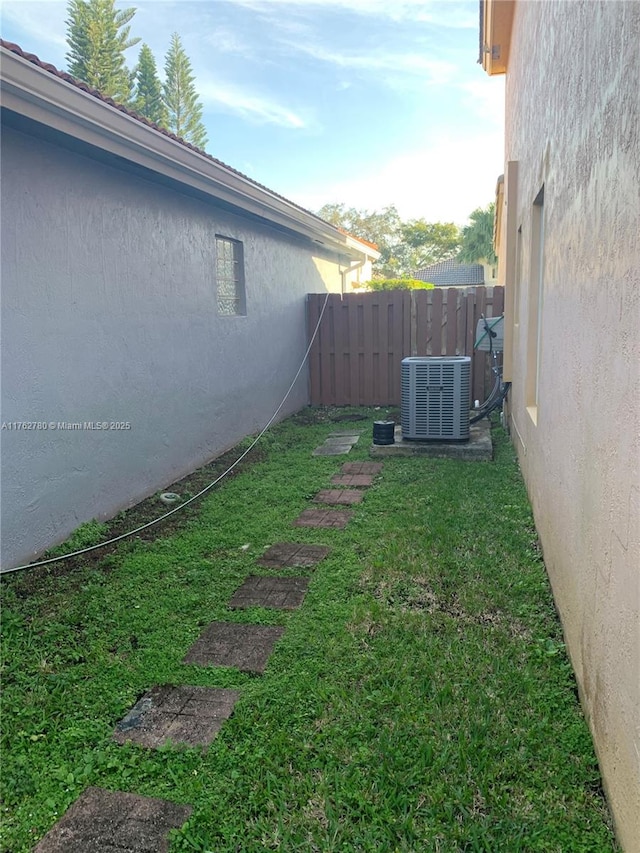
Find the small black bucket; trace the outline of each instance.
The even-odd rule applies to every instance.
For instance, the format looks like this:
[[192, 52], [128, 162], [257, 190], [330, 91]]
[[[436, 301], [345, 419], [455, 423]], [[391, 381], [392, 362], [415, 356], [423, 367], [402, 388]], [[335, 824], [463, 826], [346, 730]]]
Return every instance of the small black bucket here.
[[394, 435], [395, 427], [395, 421], [375, 421], [373, 427], [373, 445], [390, 445], [395, 443]]

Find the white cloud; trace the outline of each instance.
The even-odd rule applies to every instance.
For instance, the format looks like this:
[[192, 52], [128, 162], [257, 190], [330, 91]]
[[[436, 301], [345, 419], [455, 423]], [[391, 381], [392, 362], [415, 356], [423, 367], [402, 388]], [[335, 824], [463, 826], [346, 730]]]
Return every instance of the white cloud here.
[[231, 0], [237, 5], [259, 12], [266, 13], [286, 7], [294, 7], [301, 10], [307, 9], [350, 12], [369, 17], [380, 17], [397, 21], [408, 21], [432, 23], [439, 26], [469, 29], [478, 28], [478, 15], [469, 11], [468, 4], [462, 4], [454, 0]]
[[389, 81], [389, 73], [395, 78], [400, 75], [414, 75], [420, 77], [422, 85], [426, 82], [440, 84], [450, 82], [456, 71], [456, 65], [443, 60], [431, 59], [423, 55], [414, 53], [376, 53], [358, 54], [356, 44], [351, 53], [340, 53], [316, 44], [298, 42], [287, 44], [290, 48], [311, 57], [334, 65], [341, 68], [375, 72], [379, 72]]
[[472, 139], [460, 139], [442, 135], [438, 141], [423, 148], [400, 154], [345, 181], [312, 185], [305, 188], [280, 188], [283, 193], [308, 209], [317, 210], [325, 203], [341, 202], [358, 209], [377, 210], [394, 203], [403, 219], [425, 218], [429, 221], [452, 221], [463, 225], [474, 208], [487, 204], [494, 199], [496, 180], [503, 170], [503, 139], [501, 130], [494, 133], [475, 133]]
[[239, 36], [238, 32], [228, 27], [219, 26], [214, 29], [207, 31], [204, 37], [204, 41], [213, 47], [219, 52], [239, 55], [246, 59], [255, 59], [255, 47], [250, 44]]
[[67, 49], [64, 22], [67, 16], [65, 2], [10, 2], [4, 1], [1, 5], [1, 17], [3, 28], [8, 25], [18, 29], [28, 38], [28, 43], [19, 45], [28, 51], [42, 50], [41, 44], [50, 52], [46, 55], [39, 58], [49, 62], [51, 54], [57, 56]]
[[462, 101], [464, 108], [486, 122], [496, 123], [501, 126], [504, 122], [505, 102], [505, 80], [504, 76], [496, 77], [489, 77], [482, 73], [475, 79], [460, 83], [459, 87], [463, 94]]
[[310, 122], [293, 110], [267, 97], [249, 92], [235, 86], [207, 80], [199, 76], [197, 84], [199, 94], [204, 106], [219, 107], [253, 122], [262, 124], [266, 123], [294, 129], [303, 129], [309, 126]]

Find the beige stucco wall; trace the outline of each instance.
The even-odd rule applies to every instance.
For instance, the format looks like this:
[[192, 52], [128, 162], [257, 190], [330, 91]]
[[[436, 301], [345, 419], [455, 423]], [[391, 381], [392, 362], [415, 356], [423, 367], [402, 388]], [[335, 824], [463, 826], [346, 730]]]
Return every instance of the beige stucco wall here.
[[484, 271], [484, 284], [489, 287], [498, 283], [497, 269], [498, 267], [497, 263], [490, 264], [489, 262], [481, 261]]
[[[513, 269], [506, 285], [512, 288], [513, 356], [512, 431], [533, 506], [547, 566], [586, 713], [590, 723], [620, 841], [627, 852], [640, 850], [640, 210], [640, 2], [517, 2], [506, 88], [506, 176], [509, 161], [517, 161], [517, 186], [506, 187], [501, 260], [503, 264], [511, 238]], [[544, 184], [542, 296], [539, 301], [533, 253], [536, 231], [534, 200]], [[539, 311], [540, 344], [535, 342], [535, 312]], [[537, 399], [533, 377], [539, 352]]]
[[[348, 292], [362, 292], [364, 282], [370, 281], [373, 276], [371, 259], [366, 259], [363, 265], [358, 267], [351, 272], [347, 272], [348, 268], [347, 262], [338, 268], [334, 263], [322, 258], [315, 258], [314, 262], [317, 270], [329, 292], [335, 293]], [[355, 261], [350, 263], [355, 266]]]
[[[314, 256], [313, 263], [320, 280], [323, 282], [323, 288], [332, 293], [340, 293], [342, 289], [342, 277], [339, 270], [346, 268], [346, 264], [340, 267], [333, 262], [325, 258]], [[322, 292], [321, 290], [316, 292]]]
[[372, 261], [368, 258], [363, 265], [358, 267], [354, 271], [349, 273], [345, 276], [346, 292], [361, 292], [365, 283], [371, 280], [373, 276]]

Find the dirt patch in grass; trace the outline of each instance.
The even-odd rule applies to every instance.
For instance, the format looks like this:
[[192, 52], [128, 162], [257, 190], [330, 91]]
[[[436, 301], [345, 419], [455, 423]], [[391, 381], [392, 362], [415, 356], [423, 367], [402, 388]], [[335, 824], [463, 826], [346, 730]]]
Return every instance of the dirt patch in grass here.
[[397, 572], [385, 572], [382, 578], [374, 580], [370, 572], [365, 572], [360, 580], [361, 588], [369, 591], [380, 604], [397, 612], [432, 613], [442, 613], [456, 620], [462, 625], [479, 625], [506, 630], [512, 637], [530, 638], [531, 634], [528, 628], [519, 620], [504, 614], [493, 607], [476, 613], [469, 612], [462, 604], [456, 593], [446, 596], [436, 594], [432, 588], [430, 579], [422, 576], [413, 576]]

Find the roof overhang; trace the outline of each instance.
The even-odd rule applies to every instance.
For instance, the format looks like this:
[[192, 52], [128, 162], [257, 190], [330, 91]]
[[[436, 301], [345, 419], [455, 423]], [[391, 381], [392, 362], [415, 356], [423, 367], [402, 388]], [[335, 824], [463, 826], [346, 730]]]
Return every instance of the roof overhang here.
[[346, 257], [359, 260], [373, 251], [349, 238], [334, 226], [218, 162], [145, 124], [9, 50], [1, 46], [0, 85], [4, 109], [135, 165], [149, 173], [178, 184], [242, 213], [258, 218], [269, 225], [304, 237]]
[[515, 0], [480, 0], [480, 59], [483, 69], [490, 75], [502, 74], [506, 72], [508, 64], [511, 33], [515, 4]]
[[347, 245], [357, 251], [364, 253], [368, 259], [369, 259], [373, 262], [378, 261], [382, 253], [366, 242], [361, 240], [360, 239], [349, 234], [345, 234]]

